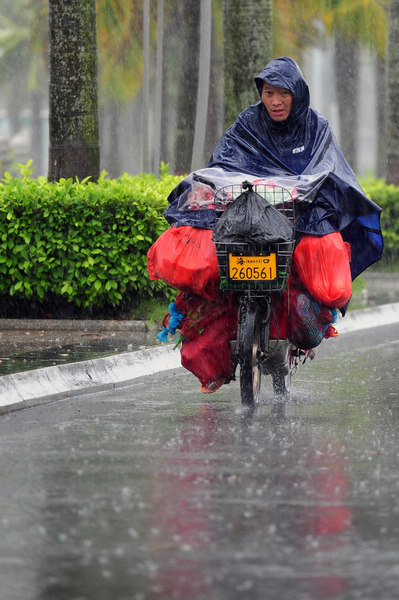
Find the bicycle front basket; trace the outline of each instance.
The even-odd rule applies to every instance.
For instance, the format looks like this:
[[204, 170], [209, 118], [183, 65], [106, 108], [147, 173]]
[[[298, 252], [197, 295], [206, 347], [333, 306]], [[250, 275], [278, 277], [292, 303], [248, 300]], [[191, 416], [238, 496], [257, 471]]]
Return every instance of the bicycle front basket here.
[[[215, 244], [221, 282], [221, 289], [240, 291], [248, 290], [263, 291], [279, 291], [285, 288], [289, 274], [294, 243], [293, 237], [294, 205], [290, 192], [280, 187], [268, 185], [252, 185], [246, 182], [242, 185], [224, 187], [215, 194], [215, 206], [219, 219], [215, 227], [213, 238]], [[218, 197], [221, 201], [218, 205]]]

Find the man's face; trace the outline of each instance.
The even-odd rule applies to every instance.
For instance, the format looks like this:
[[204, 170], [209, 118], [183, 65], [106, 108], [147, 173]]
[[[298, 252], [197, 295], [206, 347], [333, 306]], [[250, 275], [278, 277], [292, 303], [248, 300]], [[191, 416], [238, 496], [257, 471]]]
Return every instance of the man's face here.
[[291, 110], [293, 99], [292, 93], [287, 89], [278, 87], [274, 87], [265, 82], [263, 86], [261, 99], [267, 110], [270, 117], [275, 121], [285, 121], [288, 117]]

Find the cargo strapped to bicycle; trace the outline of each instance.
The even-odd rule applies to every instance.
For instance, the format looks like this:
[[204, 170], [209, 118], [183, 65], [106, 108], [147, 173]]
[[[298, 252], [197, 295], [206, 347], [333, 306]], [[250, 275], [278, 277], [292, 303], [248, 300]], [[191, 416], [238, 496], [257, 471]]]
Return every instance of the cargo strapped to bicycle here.
[[253, 185], [245, 181], [242, 185], [224, 187], [215, 194], [215, 206], [217, 221], [213, 234], [213, 240], [215, 244], [222, 290], [231, 291], [240, 291], [251, 290], [259, 292], [281, 291], [286, 287], [288, 279], [294, 245], [293, 235], [294, 205], [290, 191], [271, 184]]

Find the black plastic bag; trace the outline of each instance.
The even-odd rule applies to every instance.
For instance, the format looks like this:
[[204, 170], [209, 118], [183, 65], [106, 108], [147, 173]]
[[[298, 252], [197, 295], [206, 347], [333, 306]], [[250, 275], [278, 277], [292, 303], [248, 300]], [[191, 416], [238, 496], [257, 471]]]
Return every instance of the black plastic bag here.
[[216, 224], [214, 229], [212, 238], [215, 243], [252, 243], [258, 245], [266, 245], [291, 241], [293, 236], [293, 228], [287, 218], [266, 200], [253, 191], [249, 190], [241, 194], [233, 203], [228, 206]]

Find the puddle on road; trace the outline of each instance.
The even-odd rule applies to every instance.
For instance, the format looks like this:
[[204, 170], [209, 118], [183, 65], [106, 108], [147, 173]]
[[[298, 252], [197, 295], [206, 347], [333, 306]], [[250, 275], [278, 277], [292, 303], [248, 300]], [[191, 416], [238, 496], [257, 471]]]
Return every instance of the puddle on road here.
[[100, 337], [96, 334], [97, 339], [93, 339], [93, 335], [88, 334], [76, 333], [67, 340], [64, 332], [57, 332], [58, 339], [53, 335], [52, 339], [41, 340], [34, 336], [36, 332], [32, 332], [31, 337], [23, 341], [17, 340], [13, 342], [9, 341], [0, 343], [0, 376], [40, 368], [94, 359], [126, 352], [136, 351], [141, 348], [157, 345], [156, 333], [138, 333], [121, 336], [108, 334], [108, 337]]

